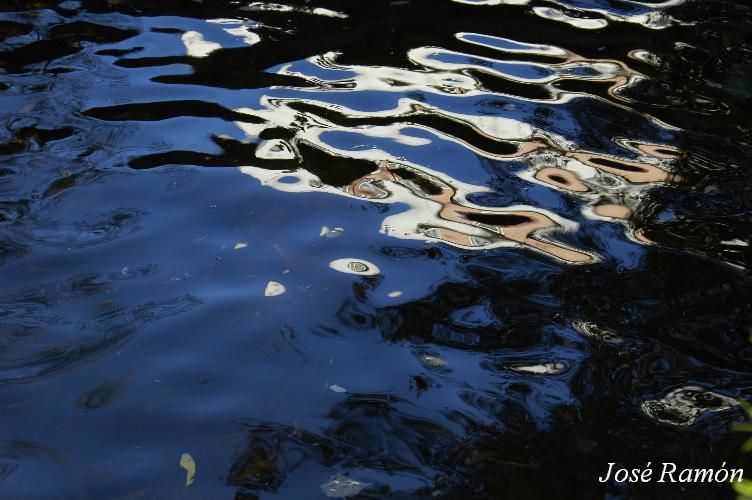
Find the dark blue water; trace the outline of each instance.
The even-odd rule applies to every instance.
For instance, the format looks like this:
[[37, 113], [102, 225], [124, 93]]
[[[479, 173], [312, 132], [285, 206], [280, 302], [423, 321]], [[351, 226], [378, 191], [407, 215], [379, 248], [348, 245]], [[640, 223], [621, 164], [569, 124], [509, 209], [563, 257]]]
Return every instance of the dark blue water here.
[[733, 426], [749, 419], [738, 401], [752, 398], [752, 249], [752, 7], [745, 1], [517, 0], [320, 0], [284, 2], [96, 0], [4, 0], [0, 10], [0, 499], [286, 498], [735, 498], [731, 484], [662, 485], [597, 482], [611, 461], [628, 468], [668, 462], [691, 468], [750, 467], [742, 446], [749, 436]]

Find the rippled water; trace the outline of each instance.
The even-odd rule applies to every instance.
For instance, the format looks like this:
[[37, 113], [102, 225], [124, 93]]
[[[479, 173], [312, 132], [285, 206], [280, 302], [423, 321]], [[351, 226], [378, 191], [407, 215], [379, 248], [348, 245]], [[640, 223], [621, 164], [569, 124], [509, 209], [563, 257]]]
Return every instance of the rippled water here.
[[[633, 467], [668, 461], [687, 467], [742, 467], [744, 435], [730, 428], [746, 417], [736, 400], [752, 396], [752, 288], [750, 284], [752, 209], [752, 8], [744, 1], [666, 0], [315, 0], [281, 4], [233, 1], [17, 0], [0, 3], [0, 495], [4, 498], [307, 498], [356, 496], [375, 498], [538, 498], [652, 495], [654, 486], [596, 482], [610, 461]], [[661, 495], [733, 497], [730, 485], [693, 485], [662, 488]], [[197, 467], [191, 486], [186, 481], [185, 452]]]

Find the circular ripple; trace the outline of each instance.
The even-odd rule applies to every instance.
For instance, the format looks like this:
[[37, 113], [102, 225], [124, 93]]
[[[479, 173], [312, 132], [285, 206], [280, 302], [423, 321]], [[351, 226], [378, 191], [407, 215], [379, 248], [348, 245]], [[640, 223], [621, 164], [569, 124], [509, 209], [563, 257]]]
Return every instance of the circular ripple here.
[[348, 258], [333, 260], [329, 265], [334, 270], [345, 273], [363, 275], [375, 275], [380, 273], [380, 269], [374, 264], [364, 260]]

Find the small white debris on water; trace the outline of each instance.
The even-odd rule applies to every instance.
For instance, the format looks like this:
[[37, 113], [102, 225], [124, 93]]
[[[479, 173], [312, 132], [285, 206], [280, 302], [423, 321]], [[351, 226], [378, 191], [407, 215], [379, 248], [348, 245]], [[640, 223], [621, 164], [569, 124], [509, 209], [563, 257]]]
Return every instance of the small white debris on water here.
[[321, 485], [322, 492], [329, 498], [345, 498], [357, 495], [364, 489], [371, 487], [370, 483], [364, 483], [353, 479], [343, 474], [337, 474], [332, 476], [331, 480]]
[[422, 354], [420, 357], [420, 361], [429, 366], [442, 368], [447, 366], [447, 362], [443, 359], [439, 357], [431, 355], [426, 354]]
[[374, 264], [364, 260], [347, 258], [343, 259], [338, 259], [330, 263], [330, 268], [340, 272], [352, 274], [365, 275], [375, 275], [380, 273], [380, 269]]
[[340, 227], [336, 227], [333, 229], [331, 229], [327, 226], [323, 226], [320, 231], [319, 237], [334, 238], [340, 236], [341, 233], [344, 232], [344, 229]]
[[331, 385], [327, 388], [330, 388], [328, 389], [336, 393], [342, 393], [347, 392], [347, 389], [344, 388], [335, 384], [336, 385]]
[[273, 281], [269, 281], [265, 289], [264, 295], [268, 297], [280, 295], [286, 293], [286, 288], [280, 283]]
[[553, 362], [539, 365], [517, 366], [510, 367], [513, 371], [523, 372], [537, 374], [557, 374], [562, 372], [566, 369], [566, 365], [560, 362]]
[[403, 292], [401, 291], [393, 291], [388, 293], [388, 297], [393, 298], [395, 298], [401, 296]]
[[248, 243], [238, 242], [234, 244], [233, 250], [237, 250], [242, 249], [248, 247]]

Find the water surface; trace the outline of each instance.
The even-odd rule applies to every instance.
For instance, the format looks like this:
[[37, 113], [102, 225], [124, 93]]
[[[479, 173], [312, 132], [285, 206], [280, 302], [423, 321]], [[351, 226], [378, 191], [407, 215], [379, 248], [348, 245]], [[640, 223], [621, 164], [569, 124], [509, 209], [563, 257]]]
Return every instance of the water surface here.
[[[746, 418], [737, 400], [752, 397], [751, 167], [752, 9], [743, 1], [519, 0], [313, 0], [304, 2], [16, 0], [0, 4], [0, 497], [6, 498], [324, 498], [358, 494], [363, 498], [613, 498], [656, 495], [653, 486], [596, 482], [612, 461], [632, 468], [670, 460], [682, 467], [750, 467], [739, 449], [747, 436], [731, 429]], [[685, 498], [734, 497], [729, 485], [664, 487], [659, 494]], [[197, 464], [192, 485], [179, 463], [186, 452]]]

